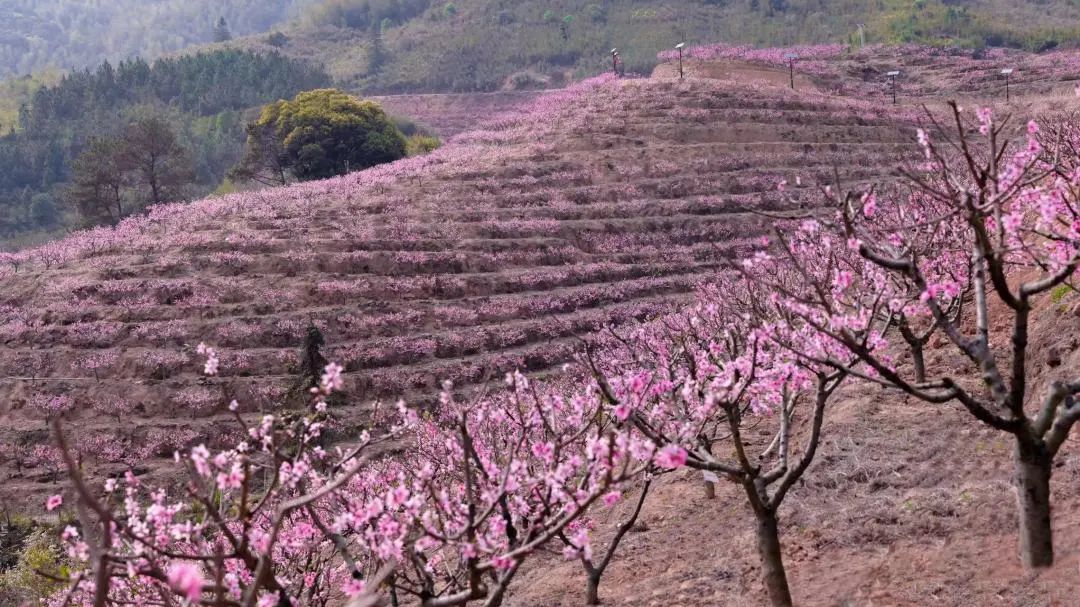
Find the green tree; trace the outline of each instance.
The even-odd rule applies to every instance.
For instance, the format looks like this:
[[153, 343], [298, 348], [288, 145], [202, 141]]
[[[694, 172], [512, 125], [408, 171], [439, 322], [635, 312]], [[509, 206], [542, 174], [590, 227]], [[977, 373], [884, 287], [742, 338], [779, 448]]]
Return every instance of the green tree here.
[[299, 180], [319, 179], [343, 174], [403, 158], [406, 153], [405, 137], [377, 103], [362, 100], [335, 89], [320, 89], [299, 94], [292, 101], [278, 101], [264, 107], [258, 120], [249, 126], [247, 152], [233, 174], [238, 177], [272, 173], [278, 168], [283, 182], [285, 170]]
[[59, 212], [51, 194], [39, 193], [32, 196], [31, 200], [30, 211], [31, 219], [35, 226], [46, 228], [51, 228], [57, 225], [60, 220]]
[[156, 116], [143, 116], [129, 124], [122, 134], [121, 159], [124, 168], [130, 170], [133, 183], [143, 187], [146, 201], [151, 205], [185, 198], [185, 189], [196, 179], [189, 152], [179, 144], [176, 134], [165, 120]]
[[441, 145], [441, 141], [436, 137], [419, 133], [411, 135], [407, 139], [406, 150], [409, 157], [417, 156], [426, 154], [438, 149]]
[[220, 17], [213, 30], [213, 40], [219, 43], [228, 41], [232, 39], [232, 35], [227, 21], [224, 16]]
[[382, 36], [383, 27], [372, 28], [371, 35], [372, 37], [369, 49], [369, 66], [368, 73], [374, 75], [386, 64], [386, 51]]
[[126, 163], [123, 157], [120, 140], [112, 138], [93, 139], [76, 159], [73, 166], [73, 179], [71, 185], [67, 188], [65, 197], [84, 219], [92, 223], [116, 221], [123, 217], [125, 210], [122, 192], [126, 184]]

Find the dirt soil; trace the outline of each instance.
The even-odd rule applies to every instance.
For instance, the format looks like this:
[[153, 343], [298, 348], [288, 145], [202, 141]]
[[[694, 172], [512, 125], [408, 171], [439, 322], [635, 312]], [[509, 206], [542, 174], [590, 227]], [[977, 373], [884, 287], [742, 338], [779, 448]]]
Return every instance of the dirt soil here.
[[[729, 60], [708, 62], [684, 61], [684, 77], [702, 78], [749, 83], [758, 83], [781, 87], [790, 87], [792, 75], [785, 69], [741, 61]], [[678, 76], [678, 63], [662, 63], [656, 67], [652, 73], [652, 78], [667, 79]], [[802, 91], [821, 91], [815, 81], [805, 75], [796, 73], [794, 77], [795, 89]]]
[[[788, 574], [796, 605], [832, 607], [955, 606], [1062, 607], [1080, 605], [1080, 449], [1075, 436], [1063, 449], [1054, 468], [1052, 490], [1056, 559], [1054, 567], [1038, 572], [1025, 571], [1019, 563], [1015, 499], [1011, 483], [1011, 437], [982, 425], [957, 405], [933, 406], [898, 396], [875, 386], [852, 384], [829, 407], [822, 445], [812, 466], [781, 508], [781, 537]], [[715, 501], [705, 499], [700, 473], [686, 470], [664, 477], [647, 500], [641, 519], [643, 530], [628, 534], [600, 586], [601, 598], [608, 606], [767, 606], [757, 558], [753, 517], [740, 486], [720, 484]], [[1080, 364], [1080, 295], [1073, 293], [1039, 311], [1031, 336], [1031, 369], [1036, 381], [1029, 400], [1036, 402], [1051, 379], [1076, 376]], [[517, 588], [513, 606], [553, 607], [583, 604], [585, 580], [579, 563], [554, 556], [526, 573]], [[613, 527], [631, 510], [634, 496], [628, 496], [600, 525], [596, 551], [603, 550]], [[960, 366], [947, 345], [939, 341], [927, 357], [931, 366]], [[996, 333], [1004, 337], [1006, 328], [999, 313]]]

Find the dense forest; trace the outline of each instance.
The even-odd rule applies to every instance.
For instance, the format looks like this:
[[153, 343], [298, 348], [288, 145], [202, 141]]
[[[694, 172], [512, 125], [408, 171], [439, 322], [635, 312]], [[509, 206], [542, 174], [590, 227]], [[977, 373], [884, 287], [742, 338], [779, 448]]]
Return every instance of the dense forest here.
[[[223, 2], [198, 0], [0, 0], [0, 78], [36, 72], [49, 67], [69, 70], [90, 67], [106, 60], [116, 61], [137, 56], [154, 58], [196, 44], [211, 42], [225, 35], [246, 35], [263, 32], [299, 14], [315, 0], [231, 0]], [[217, 28], [222, 17], [227, 29]]]
[[245, 110], [330, 83], [323, 71], [275, 53], [257, 54], [235, 50], [220, 50], [148, 62], [139, 59], [103, 64], [96, 69], [73, 72], [52, 85], [38, 89], [19, 113], [19, 129], [9, 127], [0, 143], [0, 217], [0, 238], [70, 224], [70, 209], [66, 199], [76, 160], [85, 147], [96, 141], [115, 136], [132, 124], [152, 117], [166, 123], [192, 163], [193, 179], [188, 189], [191, 195], [204, 194], [220, 186], [227, 170], [241, 158], [245, 136]]

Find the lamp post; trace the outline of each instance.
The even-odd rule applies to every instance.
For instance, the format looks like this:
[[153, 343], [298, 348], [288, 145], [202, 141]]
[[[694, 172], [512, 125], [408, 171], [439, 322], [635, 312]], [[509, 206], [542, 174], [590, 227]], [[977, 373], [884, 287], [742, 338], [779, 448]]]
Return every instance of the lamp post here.
[[619, 56], [617, 48], [612, 48], [611, 52], [613, 71], [614, 75], [618, 77], [618, 56]]
[[889, 71], [886, 75], [890, 78], [893, 102], [894, 106], [897, 102], [896, 83], [896, 78], [900, 75], [900, 71]]
[[783, 56], [789, 62], [789, 68], [790, 88], [794, 90], [794, 81], [793, 68], [795, 61], [797, 61], [799, 57], [797, 54], [792, 53], [788, 53]]
[[1006, 88], [1006, 97], [1007, 103], [1010, 99], [1010, 89], [1009, 84], [1010, 76], [1013, 72], [1015, 68], [1005, 68], [1001, 70], [1001, 74], [1005, 76]]
[[681, 81], [684, 78], [683, 55], [685, 43], [679, 43], [674, 47], [678, 50], [679, 58], [679, 77]]

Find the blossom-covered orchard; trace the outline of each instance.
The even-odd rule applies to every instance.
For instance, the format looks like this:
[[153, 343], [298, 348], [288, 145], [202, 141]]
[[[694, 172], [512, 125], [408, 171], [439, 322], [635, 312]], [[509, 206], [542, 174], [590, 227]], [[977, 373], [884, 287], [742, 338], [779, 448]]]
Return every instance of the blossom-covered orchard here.
[[[778, 223], [769, 245], [695, 293], [693, 306], [629, 327], [610, 329], [583, 350], [577, 367], [554, 381], [532, 385], [520, 372], [506, 375], [506, 390], [456, 395], [447, 382], [436, 406], [422, 417], [399, 403], [393, 422], [378, 414], [350, 450], [329, 458], [321, 443], [328, 398], [343, 386], [342, 367], [331, 362], [312, 391], [308, 416], [263, 419], [236, 447], [214, 455], [202, 444], [181, 457], [192, 479], [187, 499], [167, 504], [167, 491], [155, 490], [142, 503], [129, 486], [123, 518], [86, 483], [58, 420], [52, 425], [82, 513], [82, 527], [64, 530], [73, 566], [55, 600], [68, 604], [117, 604], [163, 593], [209, 604], [322, 604], [338, 593], [355, 606], [414, 599], [423, 605], [503, 604], [521, 567], [558, 539], [565, 556], [585, 564], [589, 602], [597, 602], [600, 579], [624, 532], [621, 526], [597, 567], [588, 523], [592, 510], [616, 504], [640, 481], [635, 517], [653, 473], [687, 466], [741, 486], [749, 503], [766, 594], [775, 607], [794, 604], [784, 564], [778, 512], [792, 488], [808, 473], [825, 434], [828, 403], [845, 381], [874, 383], [935, 405], [956, 402], [980, 422], [1014, 436], [1021, 562], [1030, 567], [1047, 567], [1053, 562], [1049, 484], [1053, 461], [1080, 415], [1080, 381], [1069, 374], [1048, 383], [1035, 415], [1029, 416], [1027, 333], [1034, 300], [1071, 283], [1080, 264], [1075, 162], [1058, 154], [1061, 138], [1042, 142], [1038, 123], [1028, 123], [1026, 142], [1011, 153], [1006, 129], [984, 108], [971, 119], [954, 106], [955, 133], [944, 126], [918, 135], [925, 162], [906, 168], [911, 197], [822, 188], [834, 212]], [[909, 337], [939, 333], [971, 362], [969, 376], [956, 375], [954, 365], [925, 365]], [[991, 342], [990, 296], [1007, 306], [1009, 347]], [[383, 458], [368, 455], [374, 432], [406, 441], [401, 453]], [[204, 373], [215, 375], [220, 367], [217, 350], [200, 344]], [[59, 493], [45, 502], [48, 509], [63, 507]], [[191, 519], [200, 506], [218, 515]], [[117, 488], [112, 478], [104, 483], [106, 497]], [[240, 504], [218, 506], [235, 492]], [[248, 495], [258, 495], [258, 507], [247, 506]]]
[[529, 103], [545, 92], [535, 90], [474, 93], [430, 93], [399, 94], [368, 97], [373, 101], [377, 102], [391, 115], [404, 117], [444, 139], [472, 130], [484, 123], [485, 118], [509, 112]]
[[[100, 484], [83, 476], [60, 421], [52, 425], [71, 483], [79, 518], [61, 532], [69, 561], [65, 571], [42, 571], [61, 585], [46, 604], [101, 606], [182, 601], [190, 605], [377, 605], [389, 599], [446, 607], [478, 601], [500, 606], [521, 564], [556, 537], [567, 533], [594, 503], [617, 501], [623, 484], [649, 466], [675, 468], [679, 463], [648, 441], [633, 437], [604, 421], [604, 401], [594, 389], [549, 385], [539, 394], [520, 373], [506, 374], [507, 391], [459, 402], [447, 381], [437, 406], [422, 417], [401, 402], [391, 408], [375, 407], [369, 425], [347, 449], [326, 450], [323, 435], [327, 428], [327, 401], [343, 387], [340, 366], [330, 362], [310, 394], [309, 409], [286, 416], [264, 415], [233, 448], [212, 451], [202, 444], [175, 459], [188, 472], [183, 491], [149, 486], [131, 472]], [[407, 439], [407, 445], [392, 457], [378, 456], [378, 446], [394, 439]], [[217, 352], [201, 344], [207, 375], [216, 375]], [[45, 501], [49, 511], [64, 507], [62, 493]], [[576, 533], [574, 550], [587, 550], [588, 536]], [[233, 401], [234, 422], [245, 428]]]
[[[763, 252], [755, 262], [774, 268], [760, 276], [793, 313], [819, 336], [817, 340], [784, 340], [789, 351], [933, 405], [956, 404], [984, 425], [1012, 438], [1020, 559], [1027, 567], [1048, 567], [1054, 563], [1051, 485], [1052, 470], [1080, 414], [1076, 401], [1080, 386], [1075, 370], [1035, 359], [1030, 341], [1036, 310], [1074, 290], [1080, 259], [1080, 213], [1074, 126], [1059, 122], [1055, 134], [1047, 138], [1034, 119], [1020, 129], [985, 107], [970, 111], [950, 102], [950, 114], [930, 131], [917, 131], [925, 161], [906, 172], [912, 195], [881, 204], [873, 191], [830, 192], [837, 215], [826, 226], [813, 221], [801, 226], [795, 237], [778, 236], [782, 246], [774, 258]], [[937, 332], [961, 364], [926, 366], [919, 346], [910, 340], [913, 324], [929, 335]], [[836, 264], [827, 272], [813, 271], [824, 243], [858, 261], [852, 267]], [[881, 327], [901, 328], [910, 366], [888, 348]], [[819, 350], [821, 342], [841, 349], [851, 361]], [[771, 277], [796, 276], [794, 288]]]
[[[710, 64], [741, 63], [788, 70], [793, 54], [795, 75], [808, 77], [815, 88], [834, 94], [891, 102], [892, 84], [888, 72], [899, 71], [896, 83], [898, 97], [905, 103], [918, 103], [957, 96], [968, 97], [1006, 99], [1006, 82], [1002, 70], [1008, 68], [1013, 70], [1009, 77], [1009, 97], [1021, 99], [1051, 94], [1071, 95], [1080, 80], [1080, 51], [1067, 49], [1035, 54], [1004, 48], [974, 49], [910, 45], [892, 46], [873, 44], [863, 47], [835, 44], [766, 48], [719, 43], [688, 47], [683, 51], [689, 73], [708, 76]], [[678, 51], [670, 50], [660, 53], [659, 59], [670, 64], [678, 60]]]
[[[632, 284], [642, 277], [617, 274], [637, 262], [697, 275], [667, 305], [567, 334], [567, 352], [534, 368], [543, 370], [579, 354], [562, 372], [534, 381], [513, 369], [497, 388], [498, 358], [479, 358], [480, 375], [440, 384], [393, 385], [385, 394], [360, 380], [373, 363], [332, 362], [283, 409], [289, 389], [270, 376], [232, 373], [237, 348], [263, 336], [254, 328], [189, 337], [182, 323], [163, 342], [187, 344], [179, 373], [154, 372], [189, 410], [188, 430], [231, 419], [234, 434], [158, 447], [176, 453], [171, 485], [143, 470], [86, 466], [102, 449], [94, 434], [80, 447], [86, 415], [79, 388], [34, 393], [28, 427], [49, 423], [57, 442], [51, 455], [32, 456], [12, 445], [22, 467], [48, 458], [72, 483], [40, 503], [76, 518], [64, 531], [67, 571], [55, 571], [54, 605], [110, 605], [184, 601], [208, 605], [501, 605], [513, 598], [519, 575], [560, 558], [583, 564], [587, 600], [599, 600], [601, 579], [641, 509], [655, 474], [688, 467], [741, 488], [745, 508], [728, 517], [729, 534], [695, 539], [725, 551], [741, 526], [753, 529], [765, 597], [777, 607], [794, 603], [784, 557], [781, 505], [805, 498], [804, 481], [831, 472], [835, 457], [813, 464], [830, 437], [829, 412], [839, 391], [873, 386], [926, 403], [923, 416], [934, 419], [948, 403], [1013, 440], [1021, 563], [1034, 568], [1052, 564], [1050, 475], [1079, 413], [1080, 382], [1068, 365], [1049, 375], [1029, 355], [1030, 325], [1039, 306], [1073, 284], [1080, 259], [1075, 128], [1065, 117], [1045, 131], [1034, 121], [1018, 130], [986, 108], [929, 117], [926, 131], [873, 119], [869, 105], [751, 87], [730, 96], [731, 84], [598, 81], [541, 101], [528, 113], [460, 137], [449, 152], [387, 169], [395, 179], [382, 182], [379, 171], [287, 191], [303, 199], [263, 201], [274, 210], [327, 201], [326, 191], [359, 178], [382, 206], [369, 219], [363, 242], [449, 242], [559, 240], [603, 258], [530, 270], [500, 295], [561, 291], [597, 275]], [[399, 280], [399, 266], [376, 281], [372, 264], [359, 285], [342, 276], [320, 277], [309, 293], [328, 306], [356, 307], [372, 289], [410, 303], [498, 283], [453, 283], [454, 272], [436, 273], [426, 287]], [[30, 276], [71, 276], [118, 246], [34, 250], [7, 259], [13, 285]], [[131, 319], [121, 313], [103, 335], [80, 327], [71, 345], [96, 351], [79, 365], [98, 389], [121, 367]], [[814, 172], [816, 149], [769, 176], [739, 166], [755, 153], [776, 154], [814, 132], [848, 160]], [[272, 264], [249, 238], [229, 239], [210, 266], [235, 283]], [[883, 163], [902, 167], [907, 189], [892, 187], [851, 136], [877, 132]], [[558, 114], [571, 131], [539, 146], [522, 142], [566, 102], [595, 112]], [[141, 418], [152, 398], [104, 398], [94, 410], [118, 419]], [[549, 190], [506, 191], [505, 182], [537, 184], [550, 176], [527, 168], [548, 162], [573, 178]], [[522, 163], [493, 176], [453, 155], [487, 149], [486, 164], [523, 152]], [[627, 501], [632, 515], [595, 545], [594, 522]], [[691, 100], [708, 111], [714, 95], [724, 122], [668, 117]], [[727, 153], [708, 157], [695, 185], [680, 184], [698, 146]], [[332, 219], [310, 209], [292, 228], [316, 247], [319, 222]], [[633, 163], [638, 142], [676, 139], [680, 146], [656, 144], [667, 156]], [[235, 198], [238, 208], [216, 211], [240, 235], [251, 210]], [[39, 365], [19, 382], [52, 386], [66, 382]], [[931, 340], [959, 354], [962, 365], [924, 354]], [[608, 182], [574, 172], [592, 161], [607, 165]], [[394, 407], [358, 405], [374, 396], [412, 396]], [[327, 340], [326, 355], [336, 362], [332, 325], [311, 322]], [[472, 323], [500, 312], [492, 308], [458, 307]], [[182, 213], [159, 208], [158, 239]], [[405, 314], [372, 321], [386, 327], [421, 321]], [[417, 337], [427, 355], [442, 344], [438, 335]], [[892, 136], [914, 140], [915, 158], [905, 155]], [[469, 206], [447, 212], [448, 200], [469, 194]], [[673, 192], [683, 187], [718, 187], [719, 194]], [[786, 143], [768, 139], [767, 128], [782, 128]], [[765, 107], [745, 107], [754, 94], [769, 100]], [[649, 198], [621, 201], [623, 187]], [[817, 129], [801, 121], [817, 111]], [[429, 408], [414, 404], [437, 393]], [[325, 272], [317, 261], [303, 272]]]
[[[698, 283], [734, 258], [751, 251], [771, 220], [751, 212], [816, 205], [811, 188], [839, 176], [853, 184], [878, 179], [905, 157], [905, 129], [861, 102], [712, 82], [614, 81], [603, 77], [548, 96], [479, 130], [460, 135], [437, 153], [333, 180], [155, 208], [114, 228], [83, 232], [37, 248], [5, 254], [0, 263], [0, 392], [3, 396], [0, 462], [8, 478], [0, 492], [41, 494], [58, 478], [55, 467], [22, 453], [45, 441], [46, 421], [64, 414], [87, 469], [95, 475], [117, 474], [136, 465], [154, 476], [174, 450], [201, 443], [224, 448], [236, 439], [220, 384], [226, 384], [249, 420], [293, 402], [302, 372], [301, 347], [311, 325], [325, 340], [320, 355], [343, 365], [345, 382], [359, 404], [382, 397], [429, 401], [445, 379], [465, 387], [517, 369], [539, 373], [569, 360], [580, 340], [607, 325], [651, 317], [686, 299]], [[196, 344], [213, 343], [221, 363], [213, 381], [201, 377]], [[340, 433], [367, 415], [365, 405], [331, 406]]]

